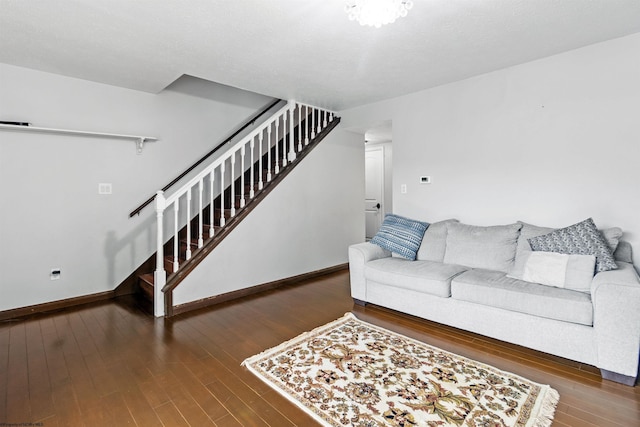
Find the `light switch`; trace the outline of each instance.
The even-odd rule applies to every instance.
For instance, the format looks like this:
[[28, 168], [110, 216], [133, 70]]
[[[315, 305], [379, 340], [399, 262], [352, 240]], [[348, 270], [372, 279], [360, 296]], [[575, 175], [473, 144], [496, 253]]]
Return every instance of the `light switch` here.
[[98, 186], [98, 194], [105, 195], [112, 194], [112, 184], [110, 183], [99, 183]]

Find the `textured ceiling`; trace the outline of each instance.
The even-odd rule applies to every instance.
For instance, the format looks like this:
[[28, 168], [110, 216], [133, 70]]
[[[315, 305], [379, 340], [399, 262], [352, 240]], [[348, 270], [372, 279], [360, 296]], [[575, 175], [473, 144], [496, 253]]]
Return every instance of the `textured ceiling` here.
[[348, 20], [340, 0], [0, 0], [0, 62], [11, 64], [128, 88], [157, 93], [184, 74], [274, 97], [290, 98], [339, 110], [428, 88], [640, 31], [640, 0], [416, 0], [408, 16], [380, 29], [364, 27]]

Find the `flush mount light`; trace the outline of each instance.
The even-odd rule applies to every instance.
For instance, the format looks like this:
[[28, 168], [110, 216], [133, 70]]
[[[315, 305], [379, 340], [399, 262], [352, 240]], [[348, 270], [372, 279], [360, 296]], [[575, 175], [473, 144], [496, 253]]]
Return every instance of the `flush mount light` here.
[[409, 0], [348, 0], [346, 5], [345, 10], [350, 20], [356, 20], [362, 25], [372, 26], [378, 28], [384, 25], [395, 22], [397, 18], [406, 16], [408, 12], [413, 6], [413, 1]]

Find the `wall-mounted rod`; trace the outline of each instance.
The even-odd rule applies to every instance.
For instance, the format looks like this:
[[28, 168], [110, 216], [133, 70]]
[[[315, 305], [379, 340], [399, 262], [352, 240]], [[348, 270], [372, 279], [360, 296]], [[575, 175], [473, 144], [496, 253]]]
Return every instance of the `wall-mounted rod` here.
[[145, 142], [150, 142], [157, 141], [157, 138], [153, 137], [108, 133], [87, 131], [62, 129], [28, 126], [4, 124], [0, 124], [0, 129], [16, 131], [24, 131], [46, 133], [56, 133], [69, 135], [99, 137], [104, 138], [127, 139], [136, 141], [137, 152], [141, 153]]

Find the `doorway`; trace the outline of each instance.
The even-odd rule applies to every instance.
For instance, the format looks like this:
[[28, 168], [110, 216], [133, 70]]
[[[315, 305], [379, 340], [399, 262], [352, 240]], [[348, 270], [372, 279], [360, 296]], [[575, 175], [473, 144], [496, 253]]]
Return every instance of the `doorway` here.
[[366, 241], [369, 241], [378, 231], [382, 223], [384, 209], [381, 208], [385, 205], [384, 194], [384, 146], [375, 146], [365, 148], [365, 235]]
[[365, 133], [365, 237], [368, 242], [378, 231], [386, 213], [393, 213], [392, 174], [392, 130], [391, 121], [389, 120], [369, 128]]

